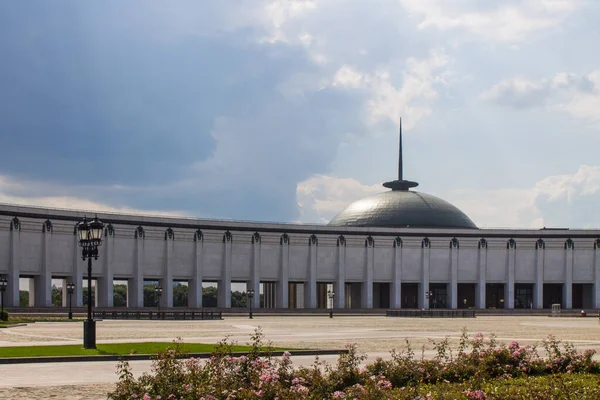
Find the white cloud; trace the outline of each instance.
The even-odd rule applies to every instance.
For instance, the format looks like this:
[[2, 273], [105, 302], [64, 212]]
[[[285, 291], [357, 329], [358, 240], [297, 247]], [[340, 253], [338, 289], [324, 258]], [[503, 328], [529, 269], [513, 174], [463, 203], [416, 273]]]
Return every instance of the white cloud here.
[[334, 75], [332, 85], [335, 87], [343, 87], [356, 88], [363, 87], [365, 83], [363, 75], [350, 66], [344, 64]]
[[[470, 34], [477, 39], [489, 40], [507, 43], [517, 43], [533, 33], [558, 26], [573, 12], [580, 6], [580, 2], [576, 0], [522, 0], [512, 4], [505, 2], [497, 2], [491, 3], [473, 0], [459, 2], [455, 1], [449, 2], [445, 0], [400, 0], [401, 4], [413, 15], [422, 19], [418, 25], [419, 29], [435, 28], [443, 31], [452, 30], [463, 30]], [[489, 7], [492, 3], [492, 9], [476, 10], [481, 7]]]
[[[53, 193], [42, 195], [39, 193], [58, 192], [78, 192], [83, 193], [88, 191], [80, 187], [72, 187], [69, 191], [66, 187], [50, 189], [50, 185], [41, 182], [21, 181], [18, 182], [6, 176], [0, 176], [0, 203], [4, 204], [42, 207], [97, 212], [120, 213], [139, 215], [168, 216], [177, 216], [181, 217], [186, 216], [186, 213], [178, 211], [171, 211], [147, 210], [125, 206], [114, 206], [88, 199], [84, 197], [78, 197], [66, 194], [64, 195], [57, 195]], [[112, 189], [120, 190], [122, 187], [112, 187]]]
[[584, 76], [565, 73], [560, 73], [549, 79], [531, 80], [521, 77], [503, 80], [481, 94], [481, 99], [498, 104], [519, 108], [545, 106], [552, 110], [559, 110], [570, 114], [575, 117], [596, 120], [600, 120], [600, 70], [596, 70]]
[[443, 51], [433, 51], [427, 59], [408, 58], [401, 74], [400, 85], [395, 83], [395, 78], [392, 73], [394, 67], [388, 66], [379, 68], [370, 73], [362, 72], [351, 66], [345, 64], [334, 73], [331, 86], [342, 89], [360, 89], [367, 92], [367, 99], [365, 105], [365, 122], [369, 125], [375, 124], [383, 120], [389, 120], [396, 124], [402, 114], [404, 126], [407, 130], [415, 126], [420, 120], [431, 113], [431, 103], [435, 101], [439, 95], [436, 89], [436, 85], [447, 84], [450, 73], [446, 68], [451, 61]]
[[[310, 0], [274, 0], [264, 5], [264, 14], [267, 20], [267, 24], [266, 28], [268, 35], [260, 40], [263, 42], [272, 43], [280, 42], [289, 43], [290, 38], [284, 29], [284, 25], [290, 21], [312, 10], [315, 10], [317, 6], [316, 1]], [[306, 32], [296, 37], [301, 42], [308, 45], [312, 40], [311, 35]]]
[[341, 211], [352, 202], [370, 195], [385, 191], [385, 189], [379, 184], [370, 186], [366, 186], [355, 180], [350, 178], [338, 178], [322, 175], [316, 175], [298, 184], [296, 192], [297, 196], [297, 202], [300, 212], [300, 221], [305, 223], [310, 222], [326, 223], [334, 216]]
[[[454, 190], [439, 196], [452, 203], [464, 212], [481, 228], [539, 228], [543, 227], [594, 228], [600, 227], [600, 214], [589, 212], [595, 204], [600, 203], [600, 166], [581, 165], [575, 173], [550, 176], [539, 181], [530, 188], [505, 188], [490, 190], [464, 189]], [[353, 179], [324, 176], [315, 176], [297, 185], [298, 206], [301, 212], [303, 222], [326, 222], [355, 200], [386, 190], [379, 185], [366, 186]]]

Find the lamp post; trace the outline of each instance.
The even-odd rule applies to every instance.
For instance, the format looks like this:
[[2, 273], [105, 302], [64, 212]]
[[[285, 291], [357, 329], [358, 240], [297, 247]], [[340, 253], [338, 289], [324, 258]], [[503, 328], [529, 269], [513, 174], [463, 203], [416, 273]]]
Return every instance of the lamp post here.
[[155, 294], [156, 292], [158, 299], [157, 304], [157, 308], [159, 315], [159, 319], [160, 317], [160, 305], [163, 288], [159, 285], [155, 287]]
[[87, 283], [88, 292], [87, 293], [87, 318], [84, 322], [84, 330], [83, 347], [86, 349], [96, 349], [96, 329], [92, 314], [92, 292], [91, 288], [92, 274], [92, 258], [98, 260], [98, 248], [101, 244], [104, 225], [96, 216], [89, 224], [85, 216], [83, 220], [77, 224], [77, 230], [79, 238], [79, 244], [82, 248], [82, 260], [88, 260]]
[[331, 318], [333, 318], [333, 312], [335, 292], [332, 290], [327, 291], [328, 297], [331, 303], [330, 311], [329, 316]]
[[0, 277], [0, 283], [1, 307], [0, 320], [4, 320], [4, 294], [6, 290], [7, 286], [8, 283], [6, 278], [4, 277]]
[[74, 292], [75, 286], [75, 284], [71, 282], [70, 282], [66, 284], [66, 285], [68, 296], [69, 307], [68, 318], [70, 321], [72, 318], [72, 296]]
[[247, 296], [249, 300], [249, 319], [253, 319], [252, 306], [254, 294], [254, 289], [248, 289], [247, 292]]
[[426, 293], [425, 291], [425, 296], [428, 304], [429, 306], [429, 301], [432, 296], [433, 296], [433, 292], [431, 291], [427, 291]]

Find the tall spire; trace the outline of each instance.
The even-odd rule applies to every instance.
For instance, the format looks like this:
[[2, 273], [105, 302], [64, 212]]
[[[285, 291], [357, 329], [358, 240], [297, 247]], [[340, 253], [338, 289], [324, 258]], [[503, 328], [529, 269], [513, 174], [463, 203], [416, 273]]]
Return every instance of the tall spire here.
[[398, 180], [401, 181], [403, 180], [403, 164], [402, 143], [402, 119], [400, 116], [399, 125], [399, 152], [398, 173]]
[[403, 160], [402, 137], [402, 118], [400, 118], [399, 135], [399, 147], [398, 170], [398, 179], [393, 181], [386, 182], [382, 185], [393, 190], [399, 190], [406, 191], [413, 187], [419, 186], [417, 182], [409, 181], [403, 179]]

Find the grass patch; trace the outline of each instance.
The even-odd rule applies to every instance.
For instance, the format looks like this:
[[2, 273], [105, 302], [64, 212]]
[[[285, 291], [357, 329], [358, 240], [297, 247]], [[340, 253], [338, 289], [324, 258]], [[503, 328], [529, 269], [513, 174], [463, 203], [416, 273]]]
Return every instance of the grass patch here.
[[9, 326], [13, 324], [20, 323], [25, 323], [46, 322], [81, 322], [85, 320], [85, 318], [78, 318], [68, 319], [68, 317], [13, 317], [11, 316], [9, 320], [0, 322], [0, 326]]
[[[98, 344], [96, 349], [83, 349], [81, 345], [34, 346], [26, 346], [0, 347], [0, 358], [19, 357], [37, 357], [60, 356], [99, 355], [124, 355], [133, 353], [138, 354], [154, 354], [165, 351], [169, 347], [175, 346], [172, 342], [147, 342], [143, 343], [126, 343], [104, 344]], [[182, 345], [182, 351], [193, 353], [212, 353], [218, 345], [198, 343], [186, 343]], [[239, 352], [246, 352], [252, 348], [248, 346], [233, 346], [232, 351]]]
[[23, 324], [41, 322], [80, 322], [84, 321], [84, 318], [77, 318], [69, 319], [66, 317], [12, 317], [7, 321], [0, 321], [0, 328], [9, 328], [15, 325], [19, 324]]

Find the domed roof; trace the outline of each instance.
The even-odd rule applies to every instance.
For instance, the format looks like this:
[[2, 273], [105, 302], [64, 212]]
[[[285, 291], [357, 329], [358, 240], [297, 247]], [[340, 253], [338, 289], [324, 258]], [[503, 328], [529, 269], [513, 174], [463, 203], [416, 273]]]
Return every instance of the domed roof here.
[[461, 211], [450, 203], [431, 195], [409, 190], [419, 185], [415, 182], [403, 179], [402, 123], [400, 118], [398, 174], [398, 180], [386, 182], [382, 185], [393, 190], [362, 199], [353, 203], [331, 220], [328, 225], [332, 226], [381, 227], [397, 228], [406, 227], [433, 228], [464, 228], [477, 229], [476, 225]]
[[471, 219], [460, 210], [451, 204], [437, 197], [428, 194], [406, 190], [392, 190], [359, 200], [351, 204], [329, 222], [329, 226], [378, 227], [412, 227], [435, 228], [465, 228], [478, 229]]

